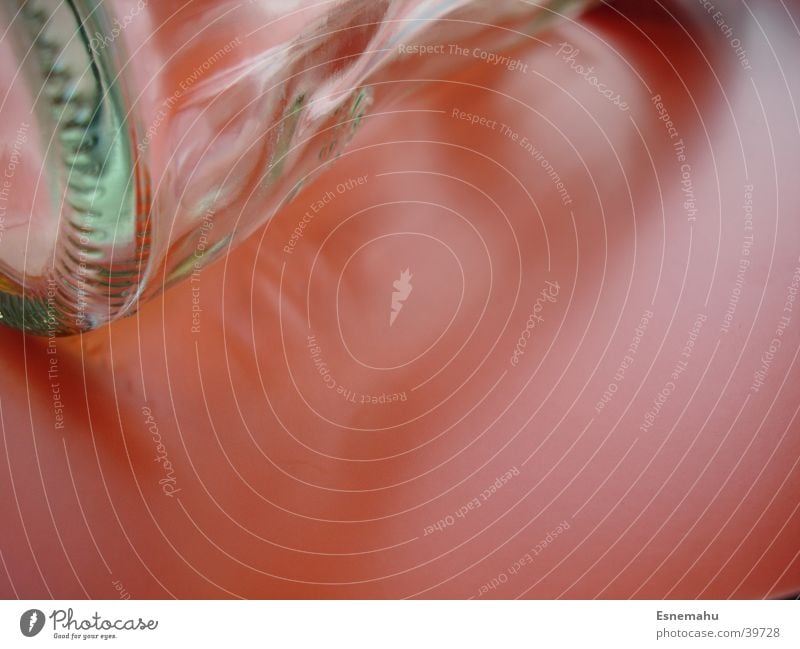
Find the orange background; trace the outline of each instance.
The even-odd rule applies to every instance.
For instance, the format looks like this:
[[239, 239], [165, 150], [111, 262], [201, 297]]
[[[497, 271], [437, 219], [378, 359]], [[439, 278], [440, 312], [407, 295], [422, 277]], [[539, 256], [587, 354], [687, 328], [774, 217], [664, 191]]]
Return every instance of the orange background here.
[[[241, 249], [125, 320], [81, 337], [58, 340], [55, 354], [46, 340], [1, 329], [0, 407], [4, 462], [0, 463], [0, 594], [8, 598], [226, 598], [524, 597], [533, 598], [744, 598], [779, 596], [800, 588], [799, 311], [784, 310], [800, 255], [800, 148], [797, 5], [763, 1], [724, 7], [730, 38], [699, 3], [612, 3], [511, 52], [529, 67], [509, 73], [478, 60], [452, 81], [422, 85], [401, 103], [377, 105], [341, 159]], [[560, 177], [573, 202], [567, 206], [540, 162], [506, 132], [453, 118], [454, 108], [488, 117], [534, 143]], [[576, 59], [627, 100], [628, 112], [612, 104], [556, 53], [563, 41], [580, 50]], [[652, 96], [659, 94], [685, 146], [694, 205], [686, 207], [681, 165]], [[329, 190], [336, 197], [314, 217], [290, 256], [282, 250], [306, 210]], [[413, 288], [390, 327], [392, 284], [408, 267]], [[753, 379], [786, 314], [790, 318], [757, 392]], [[615, 379], [646, 312], [652, 312], [630, 365]], [[541, 315], [514, 366], [512, 353], [533, 312]], [[363, 395], [402, 394], [405, 401], [355, 404]], [[647, 427], [646, 413], [668, 383], [675, 384]], [[53, 403], [54, 382], [63, 402], [64, 426], [58, 428]], [[752, 185], [752, 231], [746, 230], [745, 186]], [[557, 297], [535, 304], [547, 281], [558, 283]], [[699, 315], [705, 318], [688, 356], [682, 354]], [[739, 38], [752, 70], [739, 61], [730, 39]], [[336, 184], [363, 175], [367, 181], [339, 193]], [[728, 328], [722, 325], [735, 293], [738, 299]], [[613, 382], [615, 391], [601, 410], [596, 405]]]

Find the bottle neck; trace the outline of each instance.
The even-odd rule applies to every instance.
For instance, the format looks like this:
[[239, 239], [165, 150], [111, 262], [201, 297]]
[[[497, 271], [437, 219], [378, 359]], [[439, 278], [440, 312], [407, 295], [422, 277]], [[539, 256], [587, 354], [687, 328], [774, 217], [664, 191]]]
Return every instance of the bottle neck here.
[[[530, 27], [533, 18], [558, 15], [548, 7], [563, 4], [551, 1], [538, 4], [513, 0], [339, 0], [334, 2], [257, 0], [250, 2], [211, 0], [191, 3], [153, 2], [139, 10], [141, 0], [112, 0], [116, 23], [120, 25], [120, 48], [130, 63], [119, 63], [129, 85], [124, 91], [131, 101], [131, 123], [141, 166], [146, 170], [152, 187], [154, 219], [150, 253], [162, 263], [152, 265], [152, 272], [175, 282], [253, 232], [294, 195], [320, 169], [339, 154], [353, 134], [376, 95], [381, 101], [404, 90], [421, 88], [419, 80], [434, 82], [451, 74], [453, 69], [483, 62], [454, 48], [480, 32], [484, 47], [499, 50], [524, 37], [513, 28]], [[197, 232], [201, 224], [206, 226], [201, 247]]]
[[[27, 91], [43, 87], [44, 92], [13, 94], [14, 103], [3, 104], [3, 116], [14, 113], [3, 128], [4, 162], [16, 155], [11, 127], [26, 124], [22, 112], [36, 115], [24, 136], [36, 144], [18, 167], [20, 187], [0, 245], [0, 315], [5, 321], [41, 333], [65, 333], [90, 329], [134, 310], [139, 302], [198, 270], [256, 230], [343, 150], [373, 102], [447, 78], [455, 69], [484, 64], [564, 12], [590, 4], [585, 0], [346, 0], [25, 0], [18, 12], [5, 11], [5, 22], [22, 43], [11, 63], [23, 71]], [[32, 187], [47, 187], [47, 191], [25, 193]], [[467, 45], [479, 37], [480, 48]]]

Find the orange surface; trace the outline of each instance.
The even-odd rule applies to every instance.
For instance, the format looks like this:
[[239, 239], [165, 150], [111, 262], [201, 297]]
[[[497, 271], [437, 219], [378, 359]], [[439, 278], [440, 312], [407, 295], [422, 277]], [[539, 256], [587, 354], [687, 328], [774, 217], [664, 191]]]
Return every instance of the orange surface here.
[[[479, 61], [452, 82], [434, 83], [369, 117], [343, 157], [243, 248], [125, 320], [91, 334], [53, 342], [2, 329], [0, 508], [0, 592], [4, 597], [109, 598], [329, 597], [738, 598], [776, 596], [800, 589], [799, 303], [793, 300], [800, 274], [800, 150], [797, 5], [763, 1], [727, 6], [722, 27], [697, 3], [613, 3], [514, 52], [528, 70], [506, 71]], [[593, 74], [628, 106], [608, 100], [577, 66], [594, 66]], [[314, 215], [289, 255], [283, 248], [306, 211]], [[738, 58], [732, 39], [739, 39], [747, 60]], [[487, 119], [474, 125], [457, 110]], [[410, 293], [400, 274], [409, 269]]]

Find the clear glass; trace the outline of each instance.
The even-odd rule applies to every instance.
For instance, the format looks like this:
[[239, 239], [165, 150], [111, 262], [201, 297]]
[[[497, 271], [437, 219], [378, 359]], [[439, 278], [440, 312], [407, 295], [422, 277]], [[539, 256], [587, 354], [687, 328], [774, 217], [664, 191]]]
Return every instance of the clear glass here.
[[591, 4], [588, 0], [180, 0], [29, 0], [5, 3], [0, 11], [3, 94], [0, 106], [0, 284], [0, 317], [4, 323], [41, 335], [60, 335], [88, 330], [135, 311], [139, 304], [230, 250], [289, 202], [309, 178], [337, 158], [368, 110], [402, 93], [423, 90], [422, 80], [438, 80], [474, 60], [453, 47], [468, 48], [478, 56], [501, 57], [504, 50], [558, 18]]

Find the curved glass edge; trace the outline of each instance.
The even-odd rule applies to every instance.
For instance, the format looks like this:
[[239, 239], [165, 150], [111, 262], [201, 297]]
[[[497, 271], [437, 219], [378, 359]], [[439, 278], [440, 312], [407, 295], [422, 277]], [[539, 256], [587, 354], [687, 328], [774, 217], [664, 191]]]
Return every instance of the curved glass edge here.
[[24, 277], [21, 283], [10, 277], [0, 276], [0, 322], [33, 334], [49, 336], [72, 334], [93, 329], [120, 316], [138, 302], [141, 276], [148, 257], [149, 204], [146, 178], [137, 164], [124, 108], [124, 89], [114, 73], [120, 69], [116, 57], [122, 56], [118, 48], [92, 49], [88, 35], [108, 28], [109, 16], [92, 0], [28, 0], [20, 2], [16, 26], [41, 77], [31, 81], [41, 88], [40, 101], [45, 104], [37, 115], [57, 154], [49, 156], [49, 170], [61, 196], [57, 196], [60, 207], [58, 232], [51, 264], [41, 277]]

